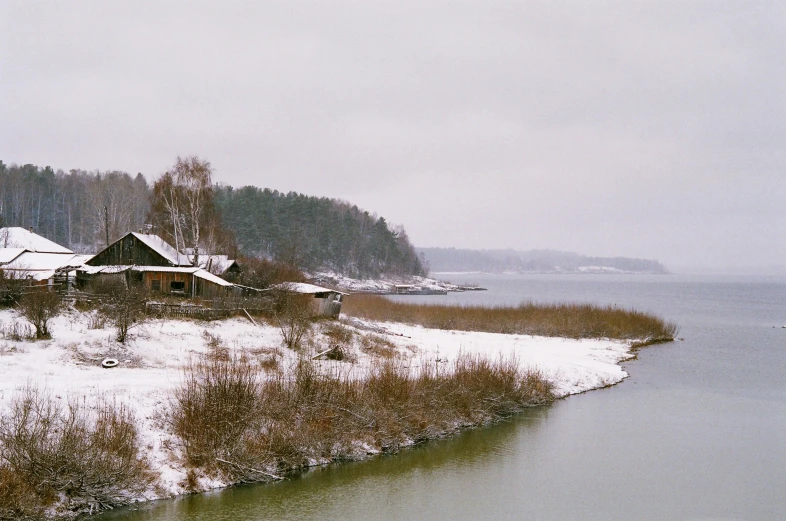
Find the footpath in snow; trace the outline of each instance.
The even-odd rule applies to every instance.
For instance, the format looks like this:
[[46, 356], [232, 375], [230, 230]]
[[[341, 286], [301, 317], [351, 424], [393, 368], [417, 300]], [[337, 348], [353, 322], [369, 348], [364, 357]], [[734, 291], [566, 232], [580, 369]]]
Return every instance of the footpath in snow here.
[[[132, 407], [139, 421], [143, 448], [160, 478], [161, 489], [150, 492], [146, 499], [183, 493], [184, 470], [177, 465], [166, 448], [172, 446], [173, 440], [157, 419], [171, 391], [181, 382], [184, 367], [208, 351], [210, 339], [217, 339], [232, 352], [262, 359], [275, 357], [283, 370], [296, 366], [299, 354], [282, 346], [281, 332], [277, 327], [260, 322], [256, 326], [246, 319], [236, 318], [211, 322], [154, 319], [132, 330], [132, 338], [125, 346], [114, 341], [114, 330], [109, 327], [90, 329], [92, 314], [70, 311], [52, 320], [52, 340], [36, 341], [11, 340], [11, 332], [27, 323], [12, 310], [0, 310], [0, 411], [6, 412], [14, 394], [29, 384], [37, 385], [59, 399], [111, 397]], [[609, 340], [579, 340], [474, 332], [446, 331], [393, 323], [374, 322], [349, 318], [341, 321], [359, 335], [378, 335], [394, 345], [399, 357], [414, 368], [423, 363], [450, 363], [461, 354], [480, 354], [490, 358], [515, 357], [523, 369], [536, 368], [555, 383], [555, 393], [560, 397], [617, 383], [628, 375], [618, 364], [631, 356], [628, 343]], [[374, 361], [374, 355], [359, 348], [353, 353], [354, 362], [320, 360], [315, 362], [320, 370], [363, 378]], [[320, 332], [326, 323], [317, 323], [305, 349], [307, 357], [329, 344]], [[113, 369], [103, 369], [100, 362], [107, 357], [116, 358], [121, 363]], [[216, 482], [207, 486], [219, 487], [227, 484]]]

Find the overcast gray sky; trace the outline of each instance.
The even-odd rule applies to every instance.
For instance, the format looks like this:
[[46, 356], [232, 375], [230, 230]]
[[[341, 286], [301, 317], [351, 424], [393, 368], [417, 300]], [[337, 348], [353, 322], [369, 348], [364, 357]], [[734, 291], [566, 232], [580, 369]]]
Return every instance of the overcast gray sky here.
[[177, 155], [199, 155], [214, 164], [216, 181], [235, 186], [251, 185], [344, 199], [405, 226], [415, 245], [474, 248], [561, 249], [592, 255], [618, 255], [658, 259], [671, 267], [786, 266], [786, 2], [662, 1], [407, 1], [49, 2], [0, 0], [0, 158], [5, 162], [144, 173], [151, 181], [173, 164]]

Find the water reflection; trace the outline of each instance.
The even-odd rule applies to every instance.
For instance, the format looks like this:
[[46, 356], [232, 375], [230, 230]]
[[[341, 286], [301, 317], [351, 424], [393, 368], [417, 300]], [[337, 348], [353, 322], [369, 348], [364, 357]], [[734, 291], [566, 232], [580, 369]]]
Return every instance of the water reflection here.
[[529, 409], [506, 422], [484, 428], [469, 430], [449, 439], [433, 441], [418, 447], [403, 450], [397, 455], [380, 457], [368, 461], [340, 464], [315, 469], [291, 480], [277, 484], [241, 486], [211, 493], [184, 497], [176, 500], [155, 502], [135, 510], [129, 509], [108, 513], [98, 517], [102, 521], [122, 519], [135, 521], [150, 520], [163, 521], [200, 520], [335, 519], [357, 516], [370, 520], [389, 519], [390, 510], [410, 509], [417, 518], [417, 502], [413, 502], [412, 490], [428, 491], [433, 483], [451, 475], [451, 488], [462, 487], [471, 481], [471, 475], [483, 475], [486, 469], [503, 467], [532, 439], [536, 439], [540, 428], [547, 419], [551, 406]]

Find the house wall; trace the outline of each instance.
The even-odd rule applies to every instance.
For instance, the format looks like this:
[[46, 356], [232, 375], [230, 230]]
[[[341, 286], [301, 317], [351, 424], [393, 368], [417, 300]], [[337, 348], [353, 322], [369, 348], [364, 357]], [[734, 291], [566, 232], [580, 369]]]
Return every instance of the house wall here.
[[320, 316], [326, 316], [336, 318], [339, 316], [341, 308], [341, 295], [334, 293], [321, 293], [315, 295], [313, 308], [314, 312]]
[[[192, 291], [193, 275], [189, 273], [167, 272], [157, 272], [149, 271], [141, 273], [144, 287], [154, 293], [192, 296]], [[182, 284], [182, 290], [173, 289], [172, 286], [173, 281], [177, 285]], [[158, 283], [156, 290], [156, 282]]]
[[205, 298], [219, 298], [231, 295], [232, 293], [232, 288], [221, 286], [196, 276], [196, 295]]

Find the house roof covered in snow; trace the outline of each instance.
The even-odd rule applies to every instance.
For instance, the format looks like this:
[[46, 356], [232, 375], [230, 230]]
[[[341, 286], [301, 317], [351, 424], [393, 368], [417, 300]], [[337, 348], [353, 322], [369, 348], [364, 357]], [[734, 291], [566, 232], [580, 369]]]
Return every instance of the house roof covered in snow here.
[[73, 251], [45, 238], [22, 227], [6, 227], [0, 229], [0, 248], [21, 248], [31, 252], [48, 253], [74, 253]]
[[206, 280], [220, 286], [227, 287], [235, 286], [231, 283], [230, 283], [211, 273], [206, 270], [200, 268], [197, 272], [194, 273], [194, 276], [201, 279]]
[[[210, 254], [212, 255], [203, 254], [199, 254], [199, 267], [207, 270], [215, 274], [224, 274], [232, 265], [237, 262], [233, 259], [229, 259], [228, 255]], [[193, 265], [194, 256], [188, 249], [188, 259]]]
[[73, 254], [63, 253], [45, 253], [25, 251], [9, 262], [2, 265], [1, 269], [7, 272], [12, 272], [18, 277], [27, 278], [29, 277], [35, 280], [45, 280], [54, 276], [56, 270], [61, 270], [65, 268], [77, 269], [83, 267], [82, 256]]
[[160, 237], [152, 234], [146, 234], [135, 232], [130, 232], [130, 234], [152, 249], [157, 253], [176, 266], [192, 266], [192, 264], [189, 260], [187, 255], [180, 253]]
[[346, 294], [336, 290], [322, 287], [307, 283], [299, 283], [289, 282], [277, 285], [276, 288], [302, 294], [332, 293]]
[[8, 263], [12, 261], [21, 254], [26, 251], [24, 248], [0, 248], [0, 265]]
[[111, 266], [85, 266], [79, 269], [87, 274], [94, 275], [99, 273], [104, 274], [119, 273], [129, 270], [137, 272], [158, 273], [178, 273], [191, 274], [195, 277], [203, 279], [220, 286], [229, 287], [235, 285], [222, 279], [203, 269], [195, 267], [142, 266], [132, 265], [113, 265]]

